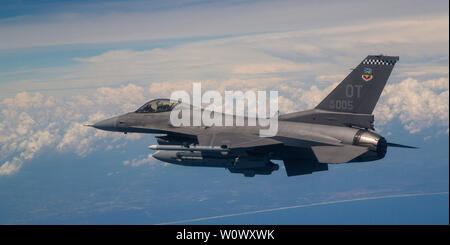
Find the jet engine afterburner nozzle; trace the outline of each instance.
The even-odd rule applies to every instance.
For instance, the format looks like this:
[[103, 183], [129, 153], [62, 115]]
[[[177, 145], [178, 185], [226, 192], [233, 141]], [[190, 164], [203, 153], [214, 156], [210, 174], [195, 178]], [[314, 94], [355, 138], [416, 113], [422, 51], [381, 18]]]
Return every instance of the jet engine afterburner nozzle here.
[[379, 157], [384, 157], [387, 151], [387, 143], [384, 137], [374, 133], [367, 130], [362, 130], [361, 128], [355, 135], [353, 141], [353, 145], [369, 147], [369, 150], [376, 152]]

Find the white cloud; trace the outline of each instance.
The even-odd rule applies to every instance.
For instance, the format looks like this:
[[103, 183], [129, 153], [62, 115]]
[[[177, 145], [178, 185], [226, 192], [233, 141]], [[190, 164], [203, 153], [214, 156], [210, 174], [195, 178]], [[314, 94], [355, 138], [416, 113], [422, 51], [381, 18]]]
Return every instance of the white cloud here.
[[53, 97], [46, 97], [39, 93], [20, 93], [13, 97], [5, 99], [0, 103], [2, 114], [0, 132], [0, 160], [2, 164], [0, 168], [0, 175], [11, 174], [19, 170], [24, 163], [30, 161], [45, 149], [55, 150], [59, 152], [73, 152], [81, 156], [85, 156], [95, 150], [104, 149], [112, 144], [120, 145], [119, 140], [125, 137], [129, 139], [136, 139], [141, 136], [133, 133], [126, 136], [120, 134], [108, 133], [83, 126], [83, 124], [92, 123], [108, 117], [135, 109], [145, 101], [145, 88], [130, 84], [119, 88], [100, 88], [91, 93], [90, 96], [76, 96], [66, 99], [57, 99]]
[[314, 66], [311, 64], [296, 64], [292, 62], [289, 62], [281, 60], [279, 62], [275, 63], [253, 64], [247, 64], [236, 67], [232, 69], [232, 73], [237, 74], [254, 74], [267, 73], [288, 72], [296, 72], [306, 70], [311, 70]]
[[[77, 60], [81, 62], [77, 77], [91, 78], [112, 79], [119, 82], [126, 80], [171, 82], [175, 81], [198, 80], [221, 80], [259, 78], [301, 79], [312, 76], [322, 78], [342, 74], [343, 70], [332, 63], [336, 62], [346, 64], [349, 68], [355, 65], [366, 55], [371, 53], [376, 54], [381, 52], [404, 57], [408, 63], [424, 56], [431, 56], [448, 54], [448, 16], [433, 16], [421, 21], [415, 19], [374, 21], [370, 23], [297, 31], [258, 34], [194, 42], [183, 44], [170, 48], [139, 51], [127, 50], [117, 50], [109, 51], [97, 56]], [[429, 64], [425, 66], [419, 66], [410, 63], [404, 73], [408, 76], [414, 76], [426, 74], [443, 74], [449, 64]]]
[[[151, 156], [153, 155], [151, 154], [146, 155], [148, 156], [143, 157], [141, 156], [137, 158], [135, 158], [131, 160], [127, 160], [122, 163], [125, 165], [129, 165], [133, 167], [137, 167], [143, 165], [143, 164], [147, 164], [152, 165], [158, 162], [160, 162]], [[164, 163], [164, 167], [165, 166], [168, 164]]]
[[332, 74], [330, 75], [320, 75], [316, 77], [316, 81], [323, 82], [332, 82], [341, 81], [345, 78], [347, 74]]
[[417, 64], [415, 65], [406, 65], [400, 68], [400, 75], [398, 76], [405, 77], [413, 77], [431, 75], [440, 75], [440, 76], [449, 74], [448, 66], [442, 65], [439, 66], [426, 64], [422, 64], [418, 65]]
[[444, 77], [439, 79], [433, 80], [421, 81], [411, 78], [406, 79], [396, 84], [388, 84], [382, 94], [381, 101], [377, 106], [374, 113], [376, 117], [376, 122], [380, 125], [386, 124], [394, 118], [398, 117], [404, 126], [405, 129], [412, 133], [420, 132], [423, 128], [428, 128], [434, 125], [439, 126], [448, 127], [449, 115], [449, 79]]

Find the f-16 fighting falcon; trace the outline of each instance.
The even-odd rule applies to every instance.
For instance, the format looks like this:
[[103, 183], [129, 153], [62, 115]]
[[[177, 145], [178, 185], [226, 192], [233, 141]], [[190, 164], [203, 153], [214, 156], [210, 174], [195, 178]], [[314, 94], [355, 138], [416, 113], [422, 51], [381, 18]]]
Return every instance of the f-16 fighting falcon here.
[[[260, 126], [204, 126], [174, 126], [170, 120], [170, 114], [181, 107], [181, 102], [168, 99], [158, 99], [150, 101], [135, 111], [101, 121], [89, 126], [103, 130], [130, 133], [143, 133], [158, 134], [156, 137], [158, 145], [148, 146], [152, 150], [156, 150], [152, 157], [165, 162], [187, 166], [210, 167], [219, 167], [228, 169], [232, 173], [240, 173], [248, 177], [256, 175], [269, 175], [280, 167], [271, 160], [283, 160], [288, 177], [328, 170], [328, 164], [375, 161], [384, 158], [388, 147], [416, 148], [411, 146], [389, 143], [384, 138], [374, 132], [374, 117], [372, 113], [399, 56], [369, 55], [324, 99], [314, 109], [280, 115], [278, 119], [278, 129], [275, 135], [268, 137], [259, 137]], [[231, 117], [235, 119], [239, 116], [220, 113], [222, 117]], [[250, 118], [242, 116], [245, 122]]]

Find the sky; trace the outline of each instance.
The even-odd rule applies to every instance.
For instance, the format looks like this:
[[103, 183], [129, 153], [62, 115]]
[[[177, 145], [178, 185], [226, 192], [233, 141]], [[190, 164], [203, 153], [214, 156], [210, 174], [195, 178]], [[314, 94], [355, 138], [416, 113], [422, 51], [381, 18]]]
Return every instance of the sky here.
[[[439, 200], [445, 204], [435, 215], [444, 219], [426, 219], [431, 223], [448, 222], [449, 46], [449, 1], [250, 1], [3, 1], [0, 10], [0, 203], [0, 223], [102, 223], [109, 219], [119, 223], [163, 223], [176, 220], [186, 220], [327, 201], [343, 198], [351, 200], [366, 197], [421, 193], [447, 193], [447, 197]], [[316, 105], [369, 53], [401, 56], [374, 111], [376, 132], [393, 142], [419, 146], [419, 151], [390, 150], [385, 159], [372, 163], [334, 166], [328, 172], [291, 178], [285, 176], [282, 168], [274, 175], [248, 179], [220, 169], [183, 168], [162, 163], [152, 158], [146, 146], [156, 143], [150, 135], [109, 133], [82, 126], [115, 115], [134, 110], [151, 99], [170, 96], [172, 91], [181, 89], [191, 91], [193, 82], [201, 82], [203, 90], [279, 90], [279, 107], [281, 113], [310, 109]], [[317, 223], [319, 216], [309, 215], [301, 223]], [[249, 214], [231, 222], [251, 222], [253, 214]], [[354, 223], [370, 223], [371, 219], [360, 216]], [[138, 213], [129, 219], [123, 214], [131, 210]], [[425, 200], [423, 205], [430, 208], [435, 202]], [[395, 223], [386, 216], [380, 223]], [[411, 205], [412, 213], [424, 207]], [[255, 191], [265, 192], [263, 196], [252, 196]], [[175, 207], [180, 201], [187, 203], [183, 208]], [[330, 205], [324, 205], [316, 213], [322, 213]], [[406, 214], [398, 222], [408, 223]], [[298, 190], [297, 185], [305, 185], [307, 190]], [[423, 219], [418, 218], [409, 223], [420, 223]], [[372, 204], [359, 207], [362, 212]], [[413, 203], [408, 196], [402, 202]], [[336, 186], [330, 189], [328, 182]], [[391, 201], [387, 198], [375, 201]]]

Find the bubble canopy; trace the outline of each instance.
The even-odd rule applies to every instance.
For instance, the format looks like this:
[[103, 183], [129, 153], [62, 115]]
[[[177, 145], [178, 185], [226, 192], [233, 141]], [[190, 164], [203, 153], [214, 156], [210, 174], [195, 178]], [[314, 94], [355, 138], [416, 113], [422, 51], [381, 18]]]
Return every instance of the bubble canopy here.
[[135, 111], [137, 113], [156, 113], [172, 111], [176, 106], [180, 104], [180, 102], [175, 101], [168, 99], [156, 99], [148, 102]]

